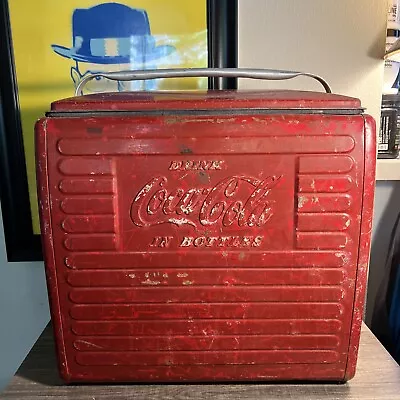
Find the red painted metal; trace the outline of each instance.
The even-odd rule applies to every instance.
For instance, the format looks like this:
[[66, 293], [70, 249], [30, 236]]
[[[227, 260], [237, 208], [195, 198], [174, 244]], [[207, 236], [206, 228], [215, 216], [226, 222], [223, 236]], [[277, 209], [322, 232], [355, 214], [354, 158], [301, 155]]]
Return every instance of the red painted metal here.
[[53, 103], [53, 113], [36, 124], [36, 140], [39, 201], [48, 287], [60, 369], [66, 382], [156, 381], [317, 380], [346, 381], [355, 374], [369, 253], [375, 166], [375, 126], [371, 117], [363, 115], [358, 100], [335, 95], [306, 92], [260, 92], [109, 94], [80, 97]]
[[[165, 110], [188, 109], [212, 110], [217, 109], [249, 109], [253, 108], [283, 109], [353, 109], [360, 108], [361, 104], [359, 99], [338, 95], [328, 95], [324, 93], [303, 91], [293, 91], [271, 90], [260, 95], [260, 91], [238, 91], [220, 90], [207, 92], [197, 91], [163, 93], [157, 94], [146, 92], [134, 93], [134, 110], [153, 110], [161, 109]], [[52, 111], [66, 112], [87, 110], [96, 111], [132, 111], [132, 93], [127, 92], [111, 93], [106, 93], [76, 97], [54, 102], [51, 107]]]

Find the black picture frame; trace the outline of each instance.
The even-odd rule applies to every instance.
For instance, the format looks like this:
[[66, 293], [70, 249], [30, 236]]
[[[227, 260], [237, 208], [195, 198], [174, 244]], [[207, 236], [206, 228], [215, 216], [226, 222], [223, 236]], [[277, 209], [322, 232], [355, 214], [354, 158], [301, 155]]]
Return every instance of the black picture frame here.
[[[8, 261], [38, 261], [43, 259], [40, 236], [33, 233], [24, 147], [23, 141], [18, 92], [14, 60], [8, 1], [0, 0], [0, 136], [0, 195], [5, 239]], [[216, 68], [226, 67], [231, 68], [237, 67], [237, 17], [238, 9], [237, 0], [207, 0], [208, 50], [208, 61], [209, 67]], [[233, 78], [209, 78], [209, 89], [237, 89], [237, 81]]]

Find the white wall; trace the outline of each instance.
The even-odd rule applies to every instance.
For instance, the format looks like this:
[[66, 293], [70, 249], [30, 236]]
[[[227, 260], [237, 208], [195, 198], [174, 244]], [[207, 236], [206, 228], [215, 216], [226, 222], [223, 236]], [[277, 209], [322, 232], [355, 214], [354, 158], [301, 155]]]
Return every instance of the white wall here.
[[[386, 0], [239, 0], [239, 65], [243, 67], [266, 68], [306, 71], [321, 75], [329, 82], [334, 92], [360, 98], [367, 111], [376, 118], [379, 117], [383, 63], [386, 23]], [[307, 90], [321, 90], [320, 85], [307, 78], [297, 78], [291, 81], [276, 83], [265, 83], [258, 81], [243, 80], [239, 86], [249, 88], [291, 88]]]
[[[360, 98], [369, 113], [379, 122], [383, 68], [383, 56], [386, 31], [386, 0], [239, 0], [239, 66], [244, 67], [283, 69], [305, 71], [321, 75], [329, 82], [334, 92]], [[368, 290], [367, 315], [366, 321], [370, 321], [374, 301], [382, 276], [382, 271], [393, 221], [400, 210], [400, 182], [378, 182], [376, 192], [374, 228]], [[240, 88], [285, 88], [305, 90], [321, 90], [320, 85], [307, 78], [297, 78], [291, 81], [275, 83], [245, 80], [240, 81]]]
[[19, 366], [49, 320], [49, 313], [43, 263], [39, 262], [21, 263], [7, 263], [2, 219], [0, 211], [0, 392]]

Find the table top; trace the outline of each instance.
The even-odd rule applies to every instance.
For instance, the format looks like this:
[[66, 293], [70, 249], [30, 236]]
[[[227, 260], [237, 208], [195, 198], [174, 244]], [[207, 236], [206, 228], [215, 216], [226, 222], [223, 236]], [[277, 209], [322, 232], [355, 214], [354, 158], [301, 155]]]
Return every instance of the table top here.
[[198, 399], [229, 400], [236, 399], [245, 400], [256, 399], [281, 400], [285, 399], [308, 400], [338, 400], [342, 399], [351, 400], [393, 400], [400, 399], [400, 368], [366, 326], [362, 327], [359, 359], [356, 375], [354, 379], [345, 384], [316, 384], [312, 383], [298, 384], [259, 383], [255, 384], [172, 384], [88, 385], [64, 385], [58, 375], [56, 363], [53, 338], [50, 326], [46, 328], [17, 372], [10, 384], [0, 396], [0, 400], [7, 399], [22, 399], [39, 400], [56, 398], [60, 400], [105, 400], [140, 399], [163, 400]]

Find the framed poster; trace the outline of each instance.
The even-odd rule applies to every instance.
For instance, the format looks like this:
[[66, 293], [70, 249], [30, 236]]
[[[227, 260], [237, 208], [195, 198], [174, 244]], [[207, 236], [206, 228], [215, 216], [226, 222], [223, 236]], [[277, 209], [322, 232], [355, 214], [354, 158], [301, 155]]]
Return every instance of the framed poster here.
[[[1, 158], [0, 193], [8, 261], [42, 260], [36, 188], [33, 124], [48, 110], [52, 101], [72, 96], [76, 86], [83, 77], [93, 72], [122, 70], [185, 67], [237, 67], [237, 0], [119, 0], [111, 2], [96, 0], [72, 0], [61, 2], [50, 0], [38, 0], [30, 3], [25, 0], [1, 0], [0, 29], [0, 101], [0, 152]], [[231, 78], [193, 78], [189, 79], [172, 79], [127, 83], [107, 81], [103, 79], [94, 80], [86, 87], [87, 93], [109, 91], [226, 88], [236, 88], [236, 80]]]

